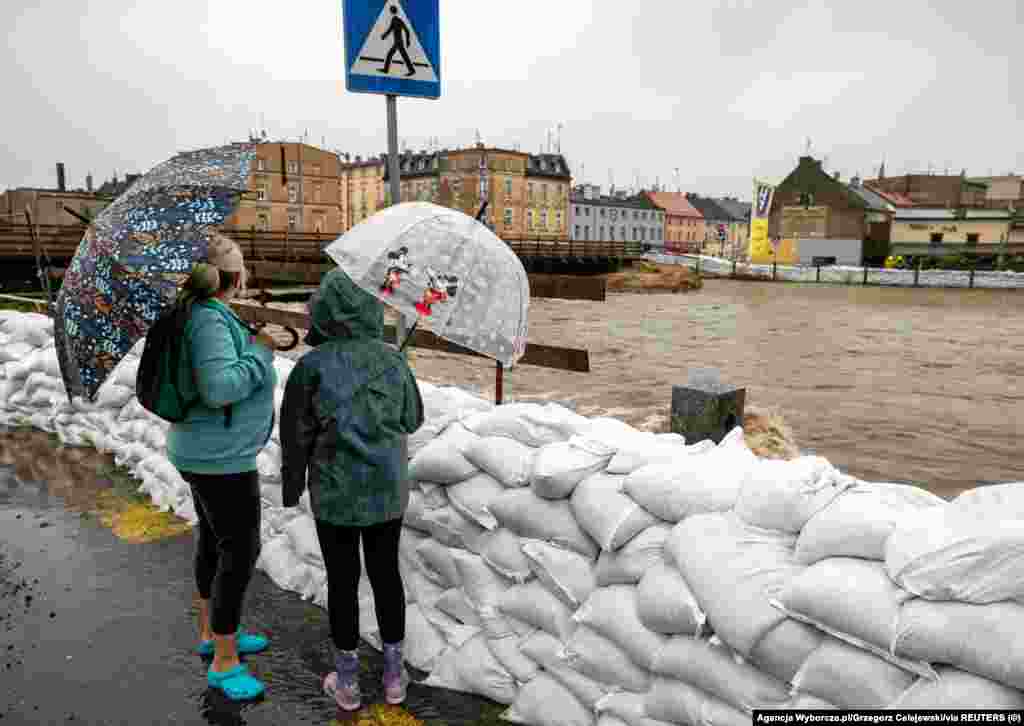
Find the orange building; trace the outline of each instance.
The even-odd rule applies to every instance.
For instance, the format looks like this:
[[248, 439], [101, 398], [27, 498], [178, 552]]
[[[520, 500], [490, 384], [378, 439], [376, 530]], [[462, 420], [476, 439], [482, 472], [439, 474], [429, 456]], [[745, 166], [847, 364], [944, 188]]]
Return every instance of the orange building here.
[[228, 229], [306, 233], [340, 234], [344, 227], [340, 178], [341, 163], [336, 153], [298, 142], [267, 142], [258, 145], [250, 176], [250, 192], [244, 196], [235, 213], [226, 223]]
[[688, 200], [684, 193], [672, 192], [644, 192], [646, 196], [655, 206], [663, 211], [665, 216], [665, 230], [664, 237], [666, 251], [683, 252], [697, 251], [705, 237], [705, 221], [702, 215]]

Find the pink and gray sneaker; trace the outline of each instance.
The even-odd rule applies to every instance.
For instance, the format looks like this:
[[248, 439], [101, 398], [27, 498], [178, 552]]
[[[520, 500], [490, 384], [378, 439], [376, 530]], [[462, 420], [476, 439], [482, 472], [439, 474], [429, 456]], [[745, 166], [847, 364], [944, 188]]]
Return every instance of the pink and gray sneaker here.
[[359, 660], [357, 651], [343, 651], [337, 650], [335, 657], [336, 669], [326, 676], [323, 685], [324, 692], [335, 699], [336, 704], [344, 711], [358, 711], [361, 707], [361, 694], [358, 680], [359, 668]]
[[385, 667], [383, 677], [383, 683], [385, 695], [385, 701], [390, 705], [398, 705], [406, 701], [407, 689], [410, 679], [403, 662], [402, 649], [402, 642], [394, 644], [384, 644]]

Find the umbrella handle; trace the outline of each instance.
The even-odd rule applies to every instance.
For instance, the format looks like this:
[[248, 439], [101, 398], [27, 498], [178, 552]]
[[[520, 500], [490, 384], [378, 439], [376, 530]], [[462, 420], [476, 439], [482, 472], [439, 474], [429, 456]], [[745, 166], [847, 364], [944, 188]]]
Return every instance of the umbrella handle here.
[[403, 352], [411, 340], [416, 329], [418, 325], [418, 318], [412, 325], [406, 338], [401, 345], [398, 352]]

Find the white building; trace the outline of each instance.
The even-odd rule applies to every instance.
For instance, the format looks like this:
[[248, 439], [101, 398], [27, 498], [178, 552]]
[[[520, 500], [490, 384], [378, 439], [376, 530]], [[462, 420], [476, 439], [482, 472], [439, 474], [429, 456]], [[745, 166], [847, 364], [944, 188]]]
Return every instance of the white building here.
[[583, 185], [575, 189], [569, 199], [569, 238], [574, 241], [627, 242], [637, 243], [643, 247], [664, 248], [664, 213], [658, 209], [644, 196], [630, 197], [614, 193], [610, 196], [602, 196], [597, 185]]

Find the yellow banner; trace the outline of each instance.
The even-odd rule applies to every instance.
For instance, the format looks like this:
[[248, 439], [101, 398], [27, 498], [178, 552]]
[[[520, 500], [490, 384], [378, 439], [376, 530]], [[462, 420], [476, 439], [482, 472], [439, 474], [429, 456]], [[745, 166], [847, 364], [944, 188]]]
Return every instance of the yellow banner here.
[[768, 226], [769, 220], [766, 218], [755, 219], [751, 221], [750, 243], [749, 250], [749, 255], [751, 262], [758, 264], [763, 263], [766, 259], [769, 263], [773, 257], [773, 252], [768, 235]]

